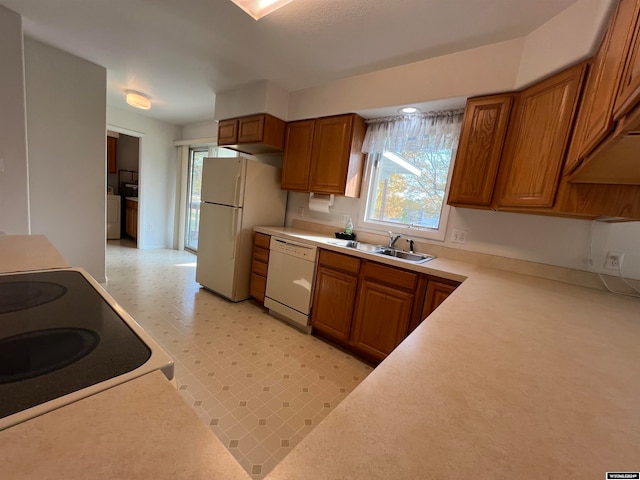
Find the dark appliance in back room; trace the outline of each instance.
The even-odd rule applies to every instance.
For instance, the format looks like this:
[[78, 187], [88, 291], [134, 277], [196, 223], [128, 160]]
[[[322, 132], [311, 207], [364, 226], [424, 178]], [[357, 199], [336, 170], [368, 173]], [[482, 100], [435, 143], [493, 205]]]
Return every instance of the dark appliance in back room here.
[[156, 370], [161, 370], [169, 380], [173, 379], [173, 361], [161, 348], [105, 290], [82, 269], [61, 269], [0, 275], [0, 430], [120, 384]]

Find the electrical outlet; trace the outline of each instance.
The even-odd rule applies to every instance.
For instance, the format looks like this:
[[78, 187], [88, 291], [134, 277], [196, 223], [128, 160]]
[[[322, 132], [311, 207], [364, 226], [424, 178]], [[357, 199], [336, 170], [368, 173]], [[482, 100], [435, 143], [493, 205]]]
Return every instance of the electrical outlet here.
[[350, 217], [348, 214], [341, 214], [341, 223], [342, 225], [346, 225]]
[[467, 231], [458, 229], [453, 229], [451, 235], [451, 242], [454, 243], [465, 244], [466, 242], [467, 235]]
[[621, 269], [623, 262], [624, 257], [624, 253], [618, 252], [609, 251], [607, 253], [604, 265], [604, 268], [613, 270], [617, 270]]
[[150, 223], [148, 223], [147, 226], [147, 230], [150, 231], [153, 229], [153, 225]]
[[300, 208], [299, 206], [298, 212], [298, 216], [300, 217], [304, 217], [305, 208], [302, 205]]

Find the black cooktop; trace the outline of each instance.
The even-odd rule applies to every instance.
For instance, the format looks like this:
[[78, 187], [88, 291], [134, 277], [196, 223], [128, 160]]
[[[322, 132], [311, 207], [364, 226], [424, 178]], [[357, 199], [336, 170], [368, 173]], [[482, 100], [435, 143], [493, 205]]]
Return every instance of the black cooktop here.
[[80, 272], [60, 270], [0, 276], [0, 419], [10, 415], [134, 370], [145, 363], [152, 352]]

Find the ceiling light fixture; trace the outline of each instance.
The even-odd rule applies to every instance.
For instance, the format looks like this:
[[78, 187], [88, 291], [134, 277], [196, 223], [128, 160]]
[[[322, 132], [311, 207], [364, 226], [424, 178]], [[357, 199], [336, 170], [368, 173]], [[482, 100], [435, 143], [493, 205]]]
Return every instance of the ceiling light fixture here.
[[400, 112], [398, 113], [407, 114], [411, 114], [419, 112], [419, 109], [415, 107], [409, 107], [411, 106], [407, 107], [403, 107], [398, 110]]
[[136, 108], [147, 110], [151, 108], [151, 102], [150, 97], [142, 93], [136, 91], [130, 90], [126, 90], [126, 103]]
[[234, 3], [249, 15], [256, 20], [258, 20], [264, 16], [265, 16], [293, 1], [294, 0], [230, 0]]

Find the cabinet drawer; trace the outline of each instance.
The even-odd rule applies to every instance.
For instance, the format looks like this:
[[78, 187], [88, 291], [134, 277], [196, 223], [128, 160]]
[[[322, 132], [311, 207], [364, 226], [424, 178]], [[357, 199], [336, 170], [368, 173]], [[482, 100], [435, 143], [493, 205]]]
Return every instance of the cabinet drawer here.
[[360, 261], [358, 258], [321, 249], [319, 256], [319, 265], [345, 272], [354, 274], [358, 274], [360, 266]]
[[387, 284], [399, 289], [411, 290], [415, 290], [419, 274], [416, 273], [399, 269], [374, 262], [366, 262], [363, 268], [364, 277], [367, 278], [372, 279], [378, 282]]
[[268, 268], [268, 264], [260, 261], [256, 261], [255, 257], [252, 263], [252, 273], [266, 277], [267, 275]]
[[267, 264], [268, 264], [269, 258], [269, 251], [270, 250], [255, 246], [253, 252], [253, 257], [254, 261], [261, 262]]
[[249, 294], [254, 298], [260, 302], [264, 302], [265, 297], [266, 283], [266, 278], [262, 276], [252, 273], [251, 277]]
[[260, 234], [262, 233], [256, 233], [255, 236], [254, 241], [254, 245], [260, 247], [267, 249], [269, 249], [270, 243], [270, 235]]

